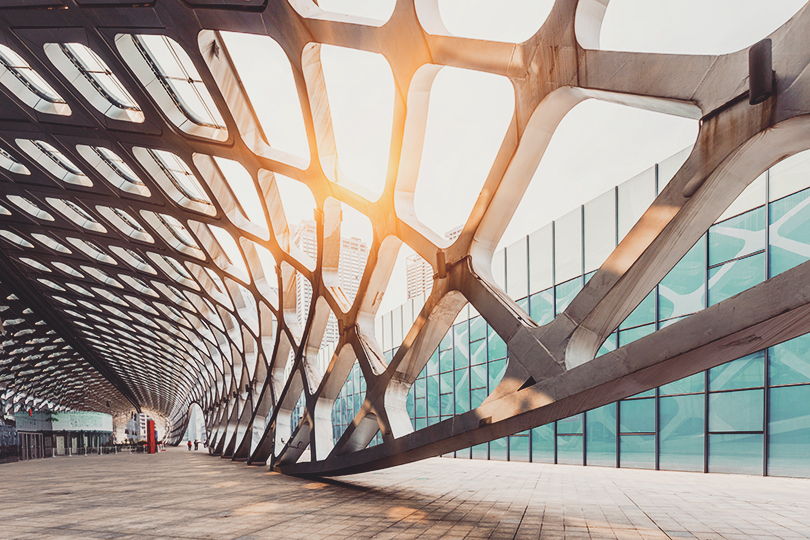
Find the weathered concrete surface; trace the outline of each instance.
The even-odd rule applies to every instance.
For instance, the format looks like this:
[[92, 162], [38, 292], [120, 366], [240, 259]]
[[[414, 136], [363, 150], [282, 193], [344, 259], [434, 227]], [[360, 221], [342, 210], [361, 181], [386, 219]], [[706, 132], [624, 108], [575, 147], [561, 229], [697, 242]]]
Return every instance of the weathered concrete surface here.
[[333, 481], [308, 481], [177, 448], [157, 455], [127, 455], [47, 459], [0, 466], [0, 537], [6, 540], [41, 539], [120, 538], [313, 539], [368, 538], [651, 539], [766, 540], [810, 538], [810, 480], [647, 471], [435, 458], [383, 471], [343, 477]]

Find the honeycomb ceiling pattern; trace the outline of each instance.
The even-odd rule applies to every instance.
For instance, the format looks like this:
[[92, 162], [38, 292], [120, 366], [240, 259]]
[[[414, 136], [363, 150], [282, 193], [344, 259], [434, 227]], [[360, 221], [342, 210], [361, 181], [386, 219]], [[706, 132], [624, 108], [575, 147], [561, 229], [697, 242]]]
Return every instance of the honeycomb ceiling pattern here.
[[[313, 1], [216, 0], [133, 2], [121, 0], [18, 0], [0, 10], [0, 234], [5, 265], [0, 283], [21, 283], [39, 306], [7, 300], [6, 338], [16, 340], [0, 361], [0, 383], [63, 407], [127, 407], [125, 402], [166, 415], [174, 443], [184, 434], [191, 403], [202, 406], [214, 453], [291, 472], [333, 474], [393, 465], [490, 440], [637, 392], [639, 385], [617, 383], [613, 392], [587, 393], [659, 363], [677, 361], [677, 351], [662, 359], [623, 351], [594, 360], [597, 348], [757, 174], [806, 142], [792, 133], [747, 161], [732, 158], [763, 143], [759, 133], [804, 114], [803, 84], [792, 84], [810, 60], [804, 56], [779, 64], [782, 50], [802, 50], [809, 18], [806, 8], [773, 35], [780, 99], [792, 107], [780, 110], [772, 100], [753, 107], [747, 102], [748, 52], [716, 57], [616, 53], [594, 50], [607, 0], [559, 0], [537, 34], [519, 45], [452, 37], [442, 24], [437, 1], [398, 1], [388, 22], [326, 12]], [[488, 263], [559, 121], [574, 105], [589, 97], [703, 120], [695, 150], [661, 195], [561, 317], [541, 328], [494, 283]], [[515, 107], [506, 135], [460, 235], [451, 246], [415, 216], [414, 199], [432, 81], [444, 65], [507, 77], [515, 93]], [[388, 61], [395, 83], [391, 147], [384, 190], [376, 200], [341, 171], [320, 56], [322, 43], [380, 54]], [[502, 382], [480, 408], [414, 433], [404, 405], [409, 387], [468, 301], [510, 347], [510, 363]], [[296, 155], [275, 144], [242, 82], [223, 31], [268, 36], [286, 55], [303, 115], [308, 155]], [[393, 359], [387, 363], [374, 336], [374, 321], [403, 242], [431, 264], [435, 273], [431, 296]], [[373, 240], [355, 298], [342, 291], [339, 275], [342, 206], [363, 214], [373, 225]], [[307, 187], [316, 204], [317, 255], [313, 259], [294, 245], [282, 177]], [[368, 386], [362, 410], [335, 444], [332, 439], [331, 407], [356, 361]], [[337, 318], [340, 340], [324, 371], [317, 361], [330, 314]], [[672, 369], [644, 380], [650, 387], [684, 375]], [[313, 300], [301, 305], [295, 280], [308, 281]], [[16, 322], [35, 332], [17, 337]], [[292, 414], [303, 395], [303, 415]], [[368, 448], [379, 431], [383, 443]]]

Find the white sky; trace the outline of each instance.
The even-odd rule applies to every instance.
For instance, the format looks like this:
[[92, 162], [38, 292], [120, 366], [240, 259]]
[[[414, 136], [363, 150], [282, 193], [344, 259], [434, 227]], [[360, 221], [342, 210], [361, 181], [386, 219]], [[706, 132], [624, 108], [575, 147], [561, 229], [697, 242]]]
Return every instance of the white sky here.
[[[694, 142], [698, 129], [695, 121], [588, 100], [571, 111], [559, 125], [516, 214], [501, 243], [502, 247], [537, 229]], [[508, 80], [446, 67], [434, 81], [416, 198], [417, 215], [439, 235], [464, 222], [503, 137], [504, 127], [509, 122], [511, 89]], [[806, 0], [612, 0], [605, 16], [601, 39], [602, 49], [693, 54], [722, 54], [746, 47], [763, 38], [790, 18]], [[353, 181], [378, 193], [387, 164], [393, 99], [391, 73], [382, 56], [330, 47], [323, 60], [341, 168]], [[547, 16], [552, 0], [438, 0], [445, 26], [456, 35], [518, 42], [530, 36]], [[320, 8], [385, 19], [392, 10], [393, 0], [319, 0]], [[404, 259], [409, 249], [403, 248], [379, 313], [392, 309], [406, 300]], [[270, 88], [283, 86], [274, 72], [283, 73], [285, 68], [276, 58], [267, 70], [249, 69], [256, 85]], [[293, 225], [298, 216], [312, 218], [311, 203], [292, 195], [281, 199]], [[283, 135], [288, 131], [280, 126], [288, 117], [295, 123], [295, 113], [284, 107], [263, 112], [276, 129], [264, 129]], [[345, 224], [344, 235], [366, 236], [367, 224]], [[255, 50], [245, 41], [243, 59], [255, 66]], [[236, 40], [231, 38], [226, 45], [233, 50]], [[294, 125], [292, 134], [301, 133]], [[292, 95], [287, 84], [286, 97]]]

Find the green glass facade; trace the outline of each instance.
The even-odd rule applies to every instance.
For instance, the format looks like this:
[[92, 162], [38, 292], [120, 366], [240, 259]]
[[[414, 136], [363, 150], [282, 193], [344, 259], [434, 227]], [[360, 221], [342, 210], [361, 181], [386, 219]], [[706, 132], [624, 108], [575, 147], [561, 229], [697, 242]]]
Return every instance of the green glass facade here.
[[[456, 452], [455, 457], [638, 468], [810, 477], [810, 335], [806, 335], [621, 401], [515, 435]], [[607, 340], [599, 351], [600, 356], [730, 297], [810, 259], [810, 152], [785, 160], [757, 178]], [[543, 325], [562, 312], [659, 193], [683, 156], [674, 157], [495, 254], [493, 274], [501, 286], [536, 323]], [[478, 407], [500, 382], [509, 359], [506, 344], [471, 306], [464, 309], [410, 389], [407, 408], [416, 430]], [[378, 320], [378, 338], [389, 362], [419, 310], [413, 301]], [[338, 438], [362, 405], [365, 384], [356, 365], [333, 409], [334, 437]]]

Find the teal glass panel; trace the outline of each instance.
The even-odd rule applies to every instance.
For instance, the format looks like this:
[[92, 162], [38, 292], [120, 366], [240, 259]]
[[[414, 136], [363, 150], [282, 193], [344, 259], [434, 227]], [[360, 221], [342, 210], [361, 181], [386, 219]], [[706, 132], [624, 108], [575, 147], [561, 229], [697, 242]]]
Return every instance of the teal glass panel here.
[[439, 383], [438, 376], [427, 376], [427, 406], [428, 416], [438, 416], [439, 412], [439, 405], [438, 401], [439, 393]]
[[439, 422], [439, 417], [437, 416], [429, 416], [427, 420], [427, 422], [428, 426], [436, 424]]
[[455, 375], [455, 396], [456, 400], [455, 413], [460, 414], [469, 410], [470, 410], [470, 371], [468, 367], [467, 369], [456, 370]]
[[655, 322], [655, 290], [649, 293], [629, 316], [620, 324], [619, 328], [620, 330], [638, 326]]
[[764, 389], [714, 393], [709, 395], [709, 432], [763, 431], [764, 413]]
[[765, 207], [763, 206], [714, 225], [709, 229], [709, 265], [711, 266], [750, 254], [765, 249]]
[[437, 349], [431, 356], [428, 361], [426, 366], [425, 371], [427, 375], [435, 375], [439, 373], [439, 354]]
[[512, 461], [528, 462], [530, 459], [530, 439], [527, 432], [522, 434], [517, 434], [509, 437], [509, 460]]
[[473, 365], [471, 368], [471, 388], [475, 389], [478, 388], [482, 388], [486, 390], [487, 384], [487, 364], [481, 364], [479, 365]]
[[426, 402], [424, 398], [415, 398], [415, 412], [414, 416], [417, 418], [422, 418], [426, 417]]
[[553, 289], [549, 289], [536, 293], [530, 297], [530, 317], [539, 325], [544, 325], [551, 321], [555, 317], [554, 302], [554, 294]]
[[810, 382], [810, 334], [806, 334], [797, 338], [784, 342], [769, 349], [769, 385], [780, 385]]
[[488, 346], [489, 360], [491, 361], [496, 359], [505, 358], [507, 354], [507, 350], [505, 342], [501, 338], [491, 327], [488, 327]]
[[763, 475], [763, 435], [759, 434], [709, 434], [709, 449], [708, 466], [709, 472], [716, 473], [729, 473]]
[[655, 323], [646, 325], [626, 330], [620, 330], [618, 333], [618, 338], [619, 346], [621, 347], [648, 335], [652, 334], [655, 330]]
[[760, 387], [764, 386], [764, 351], [759, 351], [752, 354], [716, 367], [709, 370], [709, 390], [712, 391]]
[[678, 380], [668, 384], [664, 385], [659, 388], [659, 395], [663, 396], [670, 395], [696, 393], [704, 392], [705, 388], [705, 372], [701, 372]]
[[655, 431], [655, 398], [648, 398], [646, 399], [638, 399], [626, 401], [621, 401], [619, 405], [620, 419], [620, 433], [650, 433]]
[[662, 280], [659, 284], [659, 319], [663, 320], [682, 316], [696, 312], [705, 308], [706, 298], [706, 241], [704, 235], [683, 257]]
[[441, 409], [440, 411], [442, 419], [449, 417], [454, 415], [455, 403], [455, 396], [451, 393], [449, 394], [442, 394], [440, 397]]
[[638, 393], [627, 398], [628, 400], [635, 399], [650, 397], [654, 397], [655, 395], [655, 391], [654, 389], [650, 389], [650, 390]]
[[444, 351], [452, 348], [452, 328], [445, 335], [442, 339], [439, 346], [439, 351]]
[[415, 422], [414, 423], [414, 428], [415, 430], [419, 430], [424, 428], [427, 427], [427, 422], [426, 418], [416, 418]]
[[476, 316], [471, 318], [469, 322], [470, 326], [469, 333], [470, 331], [470, 342], [480, 340], [486, 338], [487, 326], [486, 322], [484, 318], [480, 316]]
[[596, 271], [592, 271], [584, 275], [584, 284], [587, 284], [590, 280], [596, 273]]
[[406, 402], [406, 407], [408, 415], [412, 420], [415, 416], [414, 411], [414, 398], [412, 392], [409, 392]]
[[440, 376], [440, 386], [439, 390], [441, 394], [449, 393], [453, 393], [454, 384], [454, 380], [453, 371], [446, 373], [442, 373]]
[[616, 466], [616, 446], [617, 442], [616, 433], [616, 403], [612, 403], [589, 411], [585, 414], [586, 420], [586, 465]]
[[475, 365], [480, 364], [485, 364], [487, 360], [487, 355], [486, 340], [485, 339], [474, 342], [470, 344], [470, 356], [471, 364]]
[[531, 430], [531, 458], [532, 462], [543, 463], [554, 463], [554, 432], [553, 424], [547, 424]]
[[557, 435], [579, 434], [583, 434], [583, 414], [577, 414], [557, 421]]
[[502, 359], [489, 362], [489, 392], [491, 393], [501, 381], [506, 370], [507, 363], [506, 359]]
[[620, 467], [626, 468], [655, 469], [655, 435], [620, 435]]
[[441, 373], [452, 371], [453, 367], [453, 349], [447, 349], [449, 350], [440, 351], [439, 356], [439, 369]]
[[765, 257], [763, 252], [743, 259], [735, 260], [709, 270], [709, 305], [714, 305], [754, 286], [765, 280]]
[[666, 320], [659, 321], [659, 329], [662, 329], [672, 325], [682, 320], [687, 318], [689, 316], [685, 316], [681, 317], [678, 317]]
[[774, 388], [770, 390], [768, 459], [768, 474], [776, 476], [810, 477], [810, 385], [791, 386], [791, 387]]
[[522, 298], [515, 301], [515, 302], [522, 310], [528, 314], [529, 312], [529, 299], [528, 297], [524, 297]]
[[503, 438], [494, 440], [490, 442], [490, 459], [495, 460], [501, 460], [506, 461], [508, 458], [507, 447], [507, 438]]
[[618, 337], [616, 331], [609, 336], [601, 346], [596, 355], [598, 357], [608, 353], [616, 349], [617, 347], [617, 341]]
[[471, 457], [471, 450], [470, 448], [466, 448], [458, 451], [455, 453], [455, 457], [461, 459], [470, 459]]
[[471, 455], [472, 459], [488, 459], [488, 443], [482, 443], [471, 448]]
[[454, 340], [454, 365], [456, 369], [467, 367], [470, 363], [469, 339], [468, 330], [468, 324], [466, 320], [462, 323], [453, 326]]
[[557, 435], [557, 461], [559, 464], [584, 465], [583, 445], [584, 437], [581, 435]]
[[478, 389], [471, 390], [471, 409], [474, 409], [480, 406], [484, 401], [488, 395], [486, 388]]
[[704, 424], [705, 396], [700, 394], [663, 397], [659, 400], [659, 464], [661, 469], [683, 471], [702, 471], [704, 463]]
[[774, 202], [770, 204], [769, 228], [771, 277], [775, 276], [808, 260], [810, 252], [810, 190], [804, 190]]
[[556, 313], [558, 314], [563, 312], [573, 300], [583, 287], [581, 276], [565, 282], [556, 286]]
[[421, 377], [417, 378], [412, 387], [413, 392], [414, 390], [415, 397], [424, 398], [426, 394], [426, 380], [423, 376], [419, 376]]

